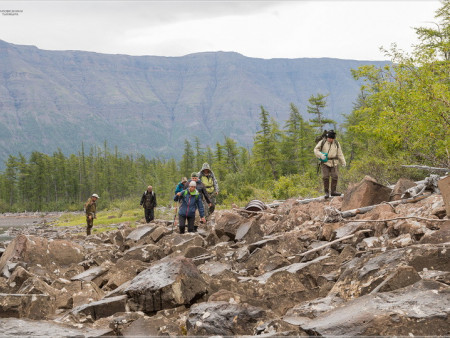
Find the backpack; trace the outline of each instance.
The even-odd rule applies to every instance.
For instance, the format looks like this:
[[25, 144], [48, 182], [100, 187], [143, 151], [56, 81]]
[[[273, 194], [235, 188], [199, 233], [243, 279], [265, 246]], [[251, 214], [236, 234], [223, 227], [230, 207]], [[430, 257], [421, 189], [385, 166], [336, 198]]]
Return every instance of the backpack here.
[[[321, 141], [320, 150], [322, 153], [323, 147], [324, 145], [327, 140], [327, 135], [328, 131], [326, 130], [324, 130], [322, 134], [318, 136], [316, 136], [315, 140], [315, 144], [316, 144], [320, 141]], [[339, 143], [335, 138], [335, 141], [334, 141], [338, 149], [339, 147]], [[330, 132], [335, 132], [332, 130], [330, 130]]]

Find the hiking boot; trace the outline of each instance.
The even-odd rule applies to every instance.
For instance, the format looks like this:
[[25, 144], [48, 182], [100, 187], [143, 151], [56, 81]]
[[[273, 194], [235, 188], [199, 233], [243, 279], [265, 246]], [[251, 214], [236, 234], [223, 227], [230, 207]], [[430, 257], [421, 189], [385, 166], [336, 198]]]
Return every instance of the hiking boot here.
[[324, 198], [327, 199], [330, 197], [329, 193], [330, 192], [326, 191], [325, 192]]
[[342, 194], [338, 192], [331, 192], [331, 196], [341, 196]]

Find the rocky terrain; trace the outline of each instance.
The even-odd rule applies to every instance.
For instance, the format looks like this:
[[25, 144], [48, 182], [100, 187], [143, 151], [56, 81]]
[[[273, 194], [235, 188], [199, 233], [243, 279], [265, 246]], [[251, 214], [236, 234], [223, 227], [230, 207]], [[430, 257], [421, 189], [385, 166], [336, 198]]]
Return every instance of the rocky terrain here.
[[[344, 196], [327, 199], [293, 199], [267, 205], [216, 211], [213, 218], [196, 233], [179, 234], [169, 221], [158, 220], [149, 224], [119, 224], [116, 230], [86, 237], [81, 227], [55, 228], [44, 222], [11, 232], [12, 240], [4, 242], [0, 262], [0, 330], [4, 335], [117, 336], [224, 336], [247, 335], [276, 336], [368, 336], [375, 335], [398, 336], [450, 336], [450, 176], [440, 179], [437, 186], [426, 186], [422, 189], [414, 182], [401, 180], [393, 187], [385, 187], [368, 178], [349, 188]], [[413, 196], [406, 197], [408, 190]]]

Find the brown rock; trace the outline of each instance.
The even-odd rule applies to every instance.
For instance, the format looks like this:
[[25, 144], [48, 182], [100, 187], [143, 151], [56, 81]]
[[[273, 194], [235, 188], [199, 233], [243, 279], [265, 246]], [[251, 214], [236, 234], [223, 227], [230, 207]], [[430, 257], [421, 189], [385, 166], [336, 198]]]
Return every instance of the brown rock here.
[[404, 192], [408, 189], [417, 185], [414, 181], [404, 178], [400, 178], [397, 182], [392, 191], [391, 196], [391, 201], [400, 200]]
[[125, 290], [130, 299], [128, 303], [132, 311], [143, 311], [146, 313], [152, 313], [164, 309], [173, 308], [182, 305], [190, 304], [192, 300], [202, 296], [206, 291], [206, 285], [198, 269], [189, 259], [182, 257], [172, 258], [168, 257], [159, 261], [136, 276]]
[[440, 227], [437, 231], [428, 232], [421, 238], [420, 243], [432, 243], [437, 244], [442, 243], [446, 243], [450, 242], [450, 220], [448, 220], [448, 221], [441, 223]]
[[439, 189], [441, 192], [446, 209], [447, 216], [448, 215], [450, 215], [450, 176], [448, 176], [438, 181], [438, 185]]
[[0, 259], [0, 272], [8, 262], [23, 262], [32, 265], [39, 265], [45, 268], [53, 270], [55, 266], [60, 267], [69, 266], [74, 263], [78, 263], [82, 261], [84, 256], [84, 249], [76, 243], [64, 240], [48, 240], [42, 237], [19, 235], [13, 239]]
[[372, 205], [375, 205], [380, 203], [386, 201], [386, 202], [390, 200], [391, 189], [373, 181], [368, 179], [364, 179], [358, 184], [354, 188], [349, 189], [345, 192], [341, 208], [342, 211], [350, 210]]
[[47, 318], [55, 312], [54, 303], [49, 295], [37, 294], [29, 294], [25, 295], [17, 294], [0, 294], [0, 318], [16, 317], [17, 318], [26, 318], [38, 320]]

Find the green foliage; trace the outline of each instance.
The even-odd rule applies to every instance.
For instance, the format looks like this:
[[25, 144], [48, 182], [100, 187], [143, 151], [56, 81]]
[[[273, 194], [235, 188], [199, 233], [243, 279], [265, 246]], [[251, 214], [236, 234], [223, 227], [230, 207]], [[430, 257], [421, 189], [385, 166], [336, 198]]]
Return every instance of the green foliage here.
[[[363, 96], [347, 121], [348, 130], [354, 140], [371, 139], [370, 150], [380, 151], [389, 158], [389, 162], [397, 158], [402, 158], [407, 163], [416, 163], [433, 166], [449, 167], [450, 163], [449, 147], [450, 139], [450, 86], [449, 77], [450, 61], [448, 57], [450, 32], [450, 5], [446, 0], [436, 17], [442, 20], [437, 24], [437, 28], [416, 28], [419, 39], [422, 43], [416, 46], [414, 53], [410, 56], [400, 52], [394, 44], [390, 51], [385, 51], [393, 63], [382, 68], [371, 66], [365, 66], [353, 71], [354, 78], [365, 80], [362, 88]], [[354, 144], [355, 156], [360, 157], [364, 151], [368, 151], [367, 144]]]
[[317, 177], [313, 172], [309, 172], [301, 175], [297, 174], [296, 175], [282, 176], [274, 185], [273, 192], [273, 196], [278, 199], [299, 198], [309, 198], [317, 196], [319, 187], [319, 181]]
[[309, 104], [307, 107], [307, 111], [308, 113], [316, 115], [316, 117], [310, 120], [313, 124], [313, 128], [316, 128], [321, 133], [326, 124], [332, 124], [336, 125], [336, 122], [333, 120], [324, 118], [324, 108], [327, 106], [326, 99], [329, 96], [319, 93], [316, 96], [312, 95], [308, 100]]

